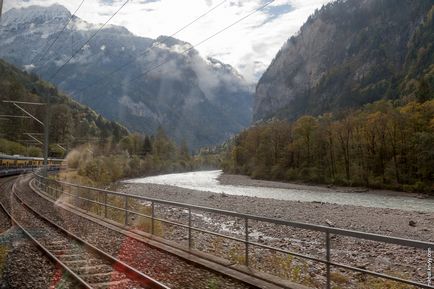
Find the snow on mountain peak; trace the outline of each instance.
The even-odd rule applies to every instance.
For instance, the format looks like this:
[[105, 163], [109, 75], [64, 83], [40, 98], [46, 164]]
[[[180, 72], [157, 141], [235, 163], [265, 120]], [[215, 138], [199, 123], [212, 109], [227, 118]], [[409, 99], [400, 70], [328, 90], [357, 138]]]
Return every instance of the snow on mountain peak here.
[[71, 16], [70, 11], [63, 6], [58, 4], [55, 4], [48, 7], [36, 6], [31, 6], [24, 8], [13, 8], [8, 11], [3, 15], [2, 24], [5, 25], [27, 23], [41, 23], [49, 21], [59, 21], [63, 22]]

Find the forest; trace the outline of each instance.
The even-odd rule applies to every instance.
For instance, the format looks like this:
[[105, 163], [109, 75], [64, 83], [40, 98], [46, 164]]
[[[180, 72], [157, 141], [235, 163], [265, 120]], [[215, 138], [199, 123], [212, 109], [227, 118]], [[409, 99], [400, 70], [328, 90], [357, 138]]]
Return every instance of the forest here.
[[337, 114], [327, 113], [317, 117], [305, 115], [292, 122], [274, 119], [254, 126], [244, 131], [233, 139], [224, 157], [223, 168], [226, 172], [249, 175], [254, 178], [288, 181], [301, 181], [311, 183], [352, 186], [363, 186], [371, 188], [392, 189], [423, 193], [434, 193], [434, 152], [432, 148], [434, 141], [434, 100], [422, 102], [413, 101], [401, 106], [396, 101], [381, 100], [358, 109], [349, 110]]
[[[4, 103], [3, 100], [23, 101], [27, 102], [46, 103], [42, 106], [22, 105], [25, 109], [42, 122], [48, 121], [50, 136], [50, 147], [49, 156], [54, 157], [63, 157], [66, 153], [58, 145], [68, 150], [83, 143], [103, 143], [110, 139], [117, 142], [123, 137], [129, 134], [128, 130], [120, 124], [106, 119], [89, 108], [76, 102], [66, 95], [58, 91], [56, 87], [34, 75], [22, 71], [0, 59], [0, 115], [26, 116], [23, 112], [10, 103]], [[29, 137], [27, 133], [33, 134], [40, 141], [44, 140], [42, 134], [44, 130], [40, 124], [30, 118], [19, 118], [1, 117], [0, 122], [0, 152], [11, 154], [16, 154], [32, 156], [42, 156], [42, 146]], [[49, 113], [47, 118], [47, 105]]]

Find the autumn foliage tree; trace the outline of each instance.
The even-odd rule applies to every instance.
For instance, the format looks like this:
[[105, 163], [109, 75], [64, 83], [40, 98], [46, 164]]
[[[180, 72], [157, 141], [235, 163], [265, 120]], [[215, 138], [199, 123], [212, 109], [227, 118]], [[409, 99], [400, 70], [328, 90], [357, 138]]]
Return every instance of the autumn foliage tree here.
[[367, 105], [361, 109], [335, 115], [329, 113], [317, 117], [303, 116], [291, 123], [283, 120], [274, 120], [256, 125], [240, 133], [233, 141], [223, 163], [224, 171], [245, 174], [257, 178], [280, 180], [298, 180], [321, 183], [348, 185], [359, 185], [377, 188], [401, 189], [420, 192], [432, 192], [434, 176], [434, 151], [431, 147], [434, 143], [434, 100], [422, 102], [411, 102], [401, 107], [390, 101], [383, 100]]

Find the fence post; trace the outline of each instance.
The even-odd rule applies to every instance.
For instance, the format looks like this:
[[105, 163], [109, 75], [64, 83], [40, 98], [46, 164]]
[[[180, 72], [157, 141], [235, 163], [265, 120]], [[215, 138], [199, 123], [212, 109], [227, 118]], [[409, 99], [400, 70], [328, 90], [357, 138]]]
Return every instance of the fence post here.
[[79, 207], [79, 195], [80, 191], [79, 193], [79, 188], [76, 188], [76, 192], [75, 197], [76, 207], [80, 208]]
[[248, 268], [249, 264], [249, 238], [248, 223], [248, 219], [249, 218], [245, 217], [245, 264]]
[[86, 193], [85, 196], [86, 202], [85, 200], [86, 208], [85, 206], [86, 210], [86, 211], [91, 212], [92, 212], [91, 208], [92, 206], [92, 202], [87, 200], [90, 199], [90, 189], [85, 190]]
[[330, 234], [328, 230], [326, 232], [326, 262], [327, 260], [326, 267], [326, 287], [327, 289], [331, 289], [330, 269]]
[[128, 226], [128, 197], [126, 194], [125, 199], [125, 225]]
[[102, 211], [101, 204], [101, 195], [100, 191], [93, 191], [96, 192], [96, 201], [97, 215], [100, 216], [101, 216]]
[[191, 250], [192, 244], [192, 229], [191, 231], [192, 221], [191, 209], [189, 206], [188, 211], [189, 216], [188, 221], [188, 242], [189, 250]]
[[154, 235], [154, 224], [155, 212], [155, 208], [153, 200], [151, 203], [151, 234]]
[[109, 193], [105, 192], [104, 201], [104, 217], [107, 218], [107, 204], [108, 194]]

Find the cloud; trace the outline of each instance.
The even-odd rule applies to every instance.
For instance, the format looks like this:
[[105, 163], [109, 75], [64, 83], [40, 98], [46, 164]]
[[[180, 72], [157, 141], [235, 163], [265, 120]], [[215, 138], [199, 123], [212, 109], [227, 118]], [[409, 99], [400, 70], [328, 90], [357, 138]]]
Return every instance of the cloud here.
[[[210, 56], [232, 65], [251, 83], [256, 82], [286, 40], [297, 32], [301, 26], [314, 11], [332, 0], [277, 0], [263, 10], [256, 13], [237, 25], [198, 47], [199, 52], [204, 56]], [[161, 35], [170, 35], [223, 0], [131, 0], [110, 23], [125, 26], [133, 33], [141, 36], [155, 38]], [[205, 17], [176, 36], [176, 37], [194, 45], [249, 13], [267, 2], [266, 0], [227, 0], [224, 4]], [[121, 6], [125, 0], [100, 0], [96, 1], [85, 1], [77, 16], [89, 22], [96, 23], [102, 23]], [[25, 7], [31, 5], [39, 5], [46, 6], [56, 3], [63, 5], [71, 11], [75, 11], [81, 0], [29, 0], [25, 1], [11, 0], [5, 2], [5, 11], [13, 7]]]

